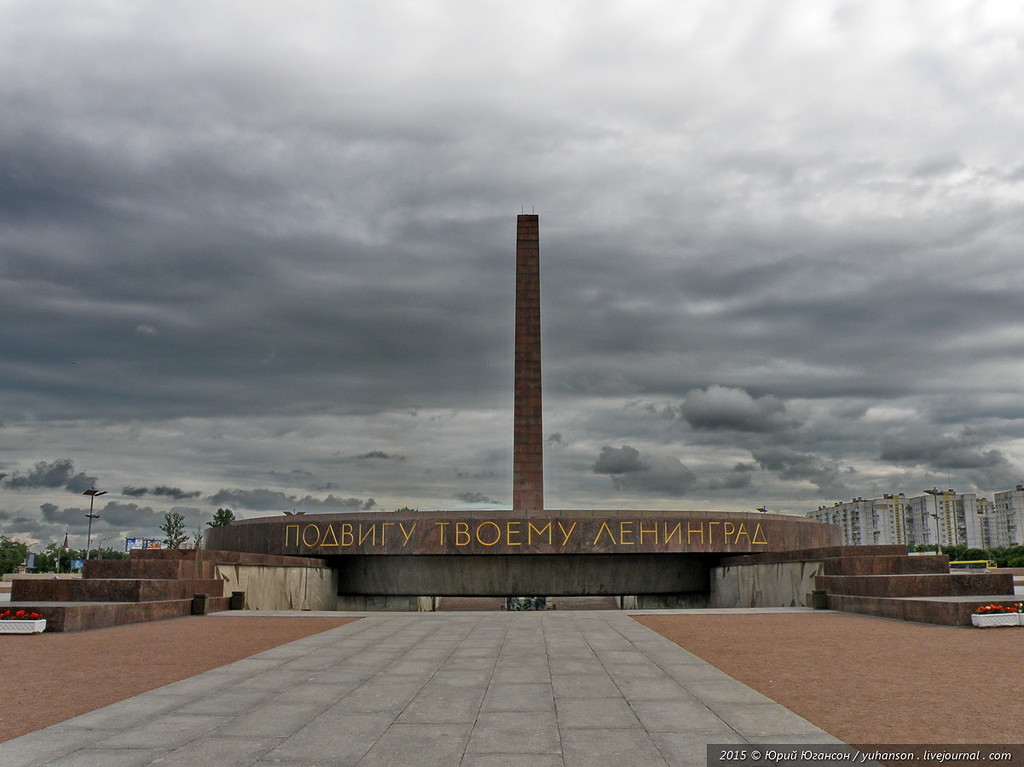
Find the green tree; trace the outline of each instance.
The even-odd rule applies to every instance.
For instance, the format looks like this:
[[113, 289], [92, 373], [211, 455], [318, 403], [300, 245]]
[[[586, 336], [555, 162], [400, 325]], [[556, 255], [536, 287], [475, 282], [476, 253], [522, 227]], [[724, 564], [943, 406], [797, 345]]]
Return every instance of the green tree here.
[[165, 535], [163, 542], [168, 549], [179, 549], [183, 543], [188, 540], [188, 536], [185, 530], [184, 517], [181, 513], [175, 512], [167, 512], [164, 516], [164, 522], [159, 528]]
[[16, 567], [24, 562], [28, 551], [28, 545], [22, 542], [0, 534], [0, 575], [13, 572]]
[[128, 552], [113, 549], [113, 548], [108, 547], [93, 550], [92, 558], [97, 559], [122, 560], [130, 558]]
[[992, 558], [989, 551], [985, 549], [975, 548], [966, 548], [961, 555], [963, 560], [969, 561], [982, 560], [988, 560]]
[[960, 544], [956, 544], [954, 545], [947, 545], [942, 547], [942, 553], [946, 554], [949, 557], [950, 561], [962, 561], [970, 558], [965, 556], [967, 549], [966, 545]]
[[996, 559], [999, 567], [1024, 567], [1024, 546], [1018, 545], [1014, 545], [1003, 549], [992, 550], [992, 558]]
[[85, 550], [64, 549], [61, 544], [54, 542], [47, 545], [41, 553], [37, 553], [35, 562], [37, 572], [70, 572], [71, 562], [75, 559], [84, 559]]
[[228, 508], [218, 508], [211, 521], [206, 522], [209, 527], [224, 527], [228, 526], [236, 520], [234, 513]]

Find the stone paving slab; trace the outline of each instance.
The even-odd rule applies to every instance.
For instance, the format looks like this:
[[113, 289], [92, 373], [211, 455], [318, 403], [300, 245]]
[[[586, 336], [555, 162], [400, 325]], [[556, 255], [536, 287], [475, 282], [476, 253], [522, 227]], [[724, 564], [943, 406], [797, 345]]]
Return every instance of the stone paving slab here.
[[835, 738], [616, 610], [587, 612], [367, 613], [359, 621], [308, 637], [1, 744], [0, 763], [6, 767], [75, 767], [215, 764], [219, 767], [373, 767], [377, 765], [447, 767], [614, 767], [657, 767], [704, 764], [706, 744], [779, 743], [838, 743]]

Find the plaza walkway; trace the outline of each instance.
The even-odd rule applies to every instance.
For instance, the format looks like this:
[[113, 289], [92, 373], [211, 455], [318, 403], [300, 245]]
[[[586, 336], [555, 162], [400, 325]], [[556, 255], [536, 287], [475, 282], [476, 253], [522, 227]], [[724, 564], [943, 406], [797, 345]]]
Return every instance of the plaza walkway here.
[[617, 611], [366, 614], [362, 620], [273, 649], [1, 744], [0, 763], [6, 767], [132, 767], [136, 765], [235, 767], [245, 765], [396, 767], [423, 765], [431, 767], [587, 767], [705, 765], [706, 744], [777, 743], [838, 743], [833, 737]]

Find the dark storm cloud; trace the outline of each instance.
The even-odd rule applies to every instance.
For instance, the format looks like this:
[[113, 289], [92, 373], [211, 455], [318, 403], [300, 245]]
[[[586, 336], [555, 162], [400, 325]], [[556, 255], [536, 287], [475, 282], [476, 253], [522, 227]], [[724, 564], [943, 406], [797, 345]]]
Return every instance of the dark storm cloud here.
[[994, 449], [987, 449], [978, 439], [966, 434], [956, 436], [931, 434], [927, 435], [892, 437], [883, 440], [880, 459], [900, 464], [923, 464], [936, 469], [976, 469], [1009, 466], [1009, 461], [1001, 451]]
[[[153, 496], [153, 506], [222, 490], [268, 512], [327, 503], [305, 495], [314, 486], [423, 508], [462, 491], [501, 497], [490, 485], [452, 488], [436, 463], [459, 464], [464, 477], [495, 477], [511, 396], [513, 214], [535, 205], [541, 217], [547, 415], [572, 468], [548, 476], [552, 498], [598, 470], [637, 487], [702, 491], [709, 508], [754, 474], [725, 469], [693, 482], [674, 455], [694, 466], [731, 466], [753, 448], [790, 511], [802, 509], [808, 481], [829, 495], [853, 490], [841, 466], [868, 466], [873, 475], [926, 474], [956, 452], [944, 443], [878, 449], [878, 436], [914, 425], [985, 426], [987, 436], [958, 461], [967, 478], [1016, 466], [1024, 432], [1019, 117], [1011, 106], [1024, 100], [1017, 53], [1024, 24], [1011, 4], [940, 1], [923, 17], [913, 5], [869, 1], [768, 4], [11, 2], [0, 9], [0, 409], [7, 444], [4, 486], [39, 504], [44, 490], [83, 490], [96, 479], [52, 463], [26, 470], [36, 455], [78, 455], [107, 480], [142, 498], [162, 477], [189, 477], [190, 489]], [[637, 399], [674, 416], [655, 424], [620, 406]], [[602, 500], [583, 488], [566, 502]]]
[[641, 460], [639, 450], [624, 444], [621, 448], [613, 448], [606, 446], [602, 447], [601, 452], [593, 467], [594, 472], [600, 474], [622, 474], [643, 471], [645, 467]]
[[119, 529], [156, 529], [163, 520], [165, 512], [154, 509], [149, 506], [141, 506], [137, 504], [112, 501], [104, 505], [102, 510], [97, 509], [101, 519], [96, 523]]
[[756, 466], [749, 464], [739, 463], [734, 466], [730, 472], [720, 478], [713, 478], [706, 481], [702, 484], [703, 488], [710, 491], [727, 490], [736, 490], [748, 488], [752, 485], [752, 480], [753, 472], [757, 471]]
[[86, 516], [89, 513], [87, 508], [79, 508], [75, 507], [62, 509], [55, 504], [48, 503], [41, 506], [43, 520], [49, 523], [60, 525], [72, 530], [85, 529], [87, 526], [88, 520]]
[[223, 489], [208, 499], [212, 505], [222, 506], [226, 505], [255, 510], [268, 510], [282, 511], [286, 508], [292, 508], [296, 506], [296, 498], [280, 492], [268, 490], [253, 490], [249, 491], [238, 489]]
[[80, 472], [73, 475], [74, 470], [73, 461], [69, 459], [58, 459], [52, 462], [41, 461], [36, 463], [31, 471], [25, 474], [15, 473], [4, 482], [4, 486], [11, 489], [50, 488], [62, 487], [71, 492], [81, 493], [94, 487], [97, 478]]
[[352, 497], [340, 498], [332, 494], [322, 499], [309, 496], [300, 497], [265, 489], [249, 490], [233, 489], [223, 489], [209, 498], [212, 505], [237, 507], [258, 511], [281, 511], [294, 509], [303, 511], [320, 512], [371, 510], [376, 504], [372, 498], [362, 499]]
[[754, 432], [780, 431], [797, 426], [796, 422], [787, 417], [785, 403], [770, 394], [754, 399], [744, 390], [712, 385], [704, 390], [694, 390], [688, 393], [680, 409], [681, 415], [693, 428], [715, 430], [721, 429]]
[[80, 472], [69, 479], [65, 486], [67, 490], [71, 492], [82, 493], [95, 487], [97, 478], [93, 476], [89, 476]]
[[891, 436], [881, 442], [880, 460], [903, 466], [920, 467], [939, 475], [956, 471], [959, 476], [966, 476], [980, 489], [1009, 489], [1019, 482], [1024, 470], [1024, 465], [1017, 460], [1012, 460], [1001, 450], [989, 447], [992, 435], [984, 433], [974, 433], [966, 429], [959, 434], [945, 434], [935, 430], [924, 434], [919, 430]]
[[37, 518], [20, 515], [10, 517], [4, 521], [3, 534], [16, 538], [30, 538], [47, 541], [64, 536], [64, 530], [55, 525], [43, 523]]
[[601, 452], [593, 466], [594, 473], [611, 475], [614, 485], [617, 489], [643, 493], [666, 495], [684, 495], [696, 484], [696, 477], [682, 462], [672, 456], [660, 455], [641, 456], [640, 450], [624, 444], [621, 448], [602, 447]]
[[4, 482], [4, 486], [10, 489], [49, 487], [54, 488], [63, 486], [71, 479], [73, 472], [73, 462], [69, 459], [58, 459], [52, 462], [41, 461], [35, 464], [32, 470], [25, 474], [15, 472], [9, 479]]
[[456, 494], [455, 498], [465, 503], [485, 505], [500, 503], [492, 499], [484, 494], [476, 492], [464, 492]]
[[202, 491], [185, 491], [176, 487], [158, 486], [152, 489], [153, 496], [164, 496], [179, 500], [201, 497]]
[[356, 456], [356, 460], [389, 460], [404, 461], [406, 457], [399, 455], [393, 455], [386, 452], [385, 451], [375, 450]]
[[764, 470], [777, 473], [782, 479], [807, 481], [815, 485], [823, 496], [841, 497], [850, 493], [850, 487], [839, 478], [855, 473], [850, 467], [840, 467], [838, 463], [807, 453], [803, 453], [788, 447], [776, 446], [752, 451], [753, 457]]
[[[173, 506], [168, 511], [131, 503], [112, 501], [93, 509], [98, 517], [91, 522], [94, 540], [101, 536], [128, 535], [159, 536], [160, 525], [164, 523], [166, 513], [173, 512], [182, 514], [189, 529], [194, 529], [212, 517], [209, 512], [193, 507]], [[40, 508], [43, 525], [35, 531], [55, 538], [67, 531], [74, 535], [84, 536], [89, 528], [88, 508], [72, 507], [63, 508], [51, 503], [43, 503]], [[19, 529], [24, 533], [30, 532], [23, 523]]]
[[[90, 97], [120, 105], [100, 114], [69, 93], [62, 125], [78, 114], [83, 130], [48, 129], [50, 104], [28, 104], [0, 125], [0, 158], [7, 158], [0, 198], [18, 203], [0, 208], [9, 226], [10, 280], [4, 283], [2, 318], [28, 330], [11, 340], [23, 364], [6, 368], [10, 394], [16, 406], [51, 415], [74, 415], [69, 397], [92, 413], [165, 417], [182, 414], [322, 411], [325, 402], [337, 409], [371, 410], [417, 392], [418, 405], [468, 403], [479, 385], [502, 368], [503, 328], [483, 311], [506, 297], [510, 265], [493, 258], [503, 223], [494, 216], [451, 222], [421, 220], [416, 197], [433, 198], [430, 162], [443, 135], [409, 114], [403, 125], [368, 125], [350, 111], [284, 121], [274, 93], [223, 70], [220, 55], [199, 49], [189, 67], [157, 73], [159, 87], [128, 73], [96, 78]], [[50, 66], [74, 68], [76, 58], [105, 57], [97, 41], [77, 37]], [[246, 55], [247, 65], [279, 79], [303, 82], [301, 73], [272, 72], [276, 62]], [[127, 41], [120, 52], [147, 70], [153, 64], [150, 50]], [[413, 373], [432, 363], [434, 385], [426, 393]], [[11, 99], [24, 100], [27, 81], [7, 80]], [[393, 166], [406, 163], [410, 179], [428, 182], [418, 187], [394, 177]], [[181, 54], [166, 40], [154, 43], [173, 61]], [[410, 200], [383, 202], [404, 189]], [[154, 10], [140, 9], [139, 23]], [[75, 299], [62, 300], [72, 285]]]
[[202, 495], [202, 491], [185, 491], [177, 487], [161, 486], [163, 485], [152, 488], [144, 487], [126, 486], [122, 488], [121, 494], [130, 497], [142, 497], [148, 494], [159, 497], [165, 497], [178, 500], [197, 498]]
[[[133, 527], [152, 528], [159, 525], [163, 518], [163, 512], [159, 512], [148, 506], [143, 507], [136, 504], [110, 501], [102, 506], [96, 506], [93, 512], [99, 515], [99, 519], [93, 521], [93, 530], [108, 528], [129, 529]], [[60, 507], [55, 504], [49, 503], [41, 505], [43, 521], [63, 526], [70, 530], [81, 532], [88, 527], [88, 507]]]

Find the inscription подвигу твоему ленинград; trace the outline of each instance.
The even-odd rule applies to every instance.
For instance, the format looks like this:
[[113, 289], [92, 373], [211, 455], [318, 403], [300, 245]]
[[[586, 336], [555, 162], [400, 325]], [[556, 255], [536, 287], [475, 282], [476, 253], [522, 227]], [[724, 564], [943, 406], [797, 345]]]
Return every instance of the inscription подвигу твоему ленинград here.
[[770, 521], [698, 519], [664, 519], [532, 518], [486, 520], [427, 519], [318, 521], [290, 522], [283, 526], [283, 548], [287, 553], [438, 554], [469, 553], [604, 553], [638, 551], [667, 552], [732, 551], [738, 553], [763, 550], [769, 543]]

